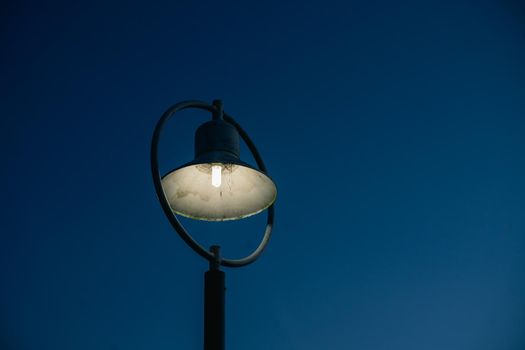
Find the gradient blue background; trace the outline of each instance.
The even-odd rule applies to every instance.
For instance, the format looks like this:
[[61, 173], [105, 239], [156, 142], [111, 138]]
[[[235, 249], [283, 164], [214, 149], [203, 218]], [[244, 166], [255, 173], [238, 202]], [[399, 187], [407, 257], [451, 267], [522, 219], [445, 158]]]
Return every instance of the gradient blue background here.
[[[149, 168], [149, 145], [154, 124], [168, 106], [184, 99], [224, 99], [225, 108], [248, 131], [259, 148], [279, 189], [274, 235], [263, 257], [248, 268], [227, 271], [227, 349], [492, 350], [525, 350], [525, 9], [519, 1], [235, 1], [104, 2], [100, 1], [3, 1], [1, 7], [1, 135], [0, 348], [5, 349], [119, 349], [202, 349], [202, 283], [207, 264], [186, 247], [169, 226], [155, 196]], [[262, 234], [265, 215], [233, 223], [208, 224], [183, 220], [204, 244], [221, 243], [225, 255], [238, 258], [255, 247]], [[193, 130], [209, 116], [192, 110], [171, 121], [162, 141], [161, 164], [165, 171], [192, 158]]]

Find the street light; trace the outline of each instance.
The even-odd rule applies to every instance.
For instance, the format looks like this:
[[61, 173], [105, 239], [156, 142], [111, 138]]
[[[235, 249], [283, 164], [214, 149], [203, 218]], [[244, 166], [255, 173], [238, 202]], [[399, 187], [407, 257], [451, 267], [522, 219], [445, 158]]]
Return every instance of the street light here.
[[[162, 208], [170, 223], [184, 241], [198, 254], [209, 261], [209, 270], [205, 273], [204, 322], [204, 350], [224, 350], [224, 272], [220, 270], [220, 266], [231, 267], [242, 267], [255, 261], [260, 255], [270, 239], [274, 217], [273, 204], [276, 198], [276, 186], [268, 175], [262, 158], [248, 135], [234, 119], [223, 111], [222, 101], [216, 99], [211, 105], [200, 101], [186, 101], [175, 104], [166, 111], [157, 123], [153, 135], [151, 149], [151, 168], [156, 192]], [[259, 245], [252, 253], [241, 259], [229, 259], [221, 257], [219, 245], [212, 245], [209, 251], [193, 239], [177, 218], [177, 214], [194, 219], [210, 221], [236, 220], [260, 213], [267, 208], [267, 223], [263, 237]], [[161, 176], [158, 164], [158, 146], [161, 132], [166, 122], [179, 111], [191, 108], [204, 110], [212, 113], [212, 120], [201, 125], [197, 130], [195, 136], [195, 159]], [[257, 162], [257, 169], [240, 160], [239, 143], [241, 137]]]

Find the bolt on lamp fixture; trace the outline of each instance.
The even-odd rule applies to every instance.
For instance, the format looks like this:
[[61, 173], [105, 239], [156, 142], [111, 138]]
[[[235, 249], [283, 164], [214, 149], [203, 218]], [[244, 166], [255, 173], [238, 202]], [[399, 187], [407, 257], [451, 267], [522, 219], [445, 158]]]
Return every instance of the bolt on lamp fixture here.
[[[274, 212], [273, 204], [276, 198], [276, 186], [268, 175], [263, 161], [258, 151], [248, 135], [234, 119], [223, 111], [223, 106], [221, 100], [215, 100], [212, 105], [199, 101], [186, 101], [176, 104], [168, 109], [157, 123], [152, 139], [151, 154], [151, 168], [156, 192], [164, 213], [181, 238], [197, 253], [209, 261], [210, 268], [205, 275], [205, 315], [204, 350], [224, 350], [224, 273], [219, 266], [240, 267], [250, 264], [258, 258], [266, 246], [270, 238], [273, 226]], [[242, 219], [259, 213], [267, 209], [267, 223], [264, 235], [259, 245], [252, 253], [241, 259], [229, 259], [221, 257], [219, 245], [212, 246], [209, 251], [192, 238], [177, 218], [177, 214], [194, 219], [209, 221], [221, 221]], [[204, 123], [197, 130], [195, 136], [195, 159], [169, 172], [161, 177], [158, 164], [158, 147], [161, 131], [164, 125], [176, 112], [189, 108], [195, 108], [211, 112], [212, 120]], [[257, 169], [240, 160], [240, 138], [244, 141], [257, 163]]]

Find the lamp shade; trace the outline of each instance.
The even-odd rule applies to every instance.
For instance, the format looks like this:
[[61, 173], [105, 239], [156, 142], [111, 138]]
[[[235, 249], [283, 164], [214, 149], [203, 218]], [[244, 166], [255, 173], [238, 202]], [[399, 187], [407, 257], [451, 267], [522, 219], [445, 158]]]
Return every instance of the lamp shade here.
[[173, 212], [190, 218], [211, 221], [222, 221], [240, 219], [259, 213], [270, 206], [276, 199], [276, 187], [272, 180], [265, 174], [239, 159], [239, 136], [235, 128], [222, 120], [213, 120], [202, 125], [198, 128], [195, 138], [195, 160], [180, 167], [166, 174], [162, 179], [162, 186], [167, 199]]

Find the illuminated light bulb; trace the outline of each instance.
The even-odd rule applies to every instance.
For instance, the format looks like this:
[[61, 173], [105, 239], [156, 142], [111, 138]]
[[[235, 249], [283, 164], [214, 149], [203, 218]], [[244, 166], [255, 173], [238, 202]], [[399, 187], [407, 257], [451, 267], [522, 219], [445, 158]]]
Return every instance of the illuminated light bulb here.
[[217, 188], [221, 186], [222, 178], [221, 180], [222, 174], [222, 166], [218, 165], [212, 165], [212, 185]]

